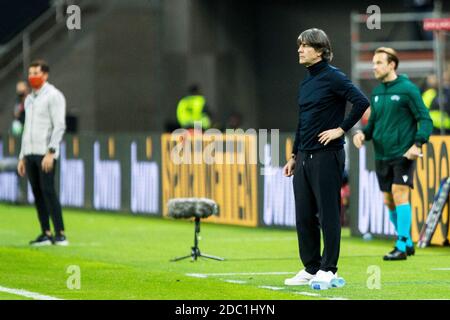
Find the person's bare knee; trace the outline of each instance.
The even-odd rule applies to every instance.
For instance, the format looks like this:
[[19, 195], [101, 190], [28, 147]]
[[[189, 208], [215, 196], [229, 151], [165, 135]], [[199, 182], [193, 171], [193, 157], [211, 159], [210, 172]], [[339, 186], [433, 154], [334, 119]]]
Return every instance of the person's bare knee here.
[[395, 205], [392, 193], [388, 192], [383, 192], [384, 198], [384, 203], [390, 210], [394, 210], [395, 209]]
[[392, 193], [394, 202], [396, 206], [410, 202], [409, 201], [409, 193], [410, 191], [409, 186], [403, 185], [398, 185], [394, 184], [393, 186], [392, 184]]

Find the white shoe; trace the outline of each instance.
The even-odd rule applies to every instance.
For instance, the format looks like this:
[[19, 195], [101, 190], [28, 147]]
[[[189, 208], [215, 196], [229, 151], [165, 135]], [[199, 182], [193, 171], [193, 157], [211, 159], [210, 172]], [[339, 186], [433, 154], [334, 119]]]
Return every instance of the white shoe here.
[[60, 236], [55, 236], [54, 239], [54, 244], [58, 246], [68, 246], [69, 244], [68, 240], [67, 239], [64, 235], [58, 235]]
[[299, 272], [293, 277], [291, 278], [285, 279], [284, 284], [287, 285], [293, 285], [291, 286], [298, 285], [308, 285], [310, 281], [310, 280], [314, 278], [314, 275], [307, 272], [304, 269]]
[[322, 270], [319, 270], [316, 274], [316, 275], [309, 283], [312, 289], [321, 290], [326, 290], [330, 288], [339, 288], [344, 286], [345, 285], [345, 281], [342, 277], [338, 277], [337, 273], [334, 274], [334, 273], [330, 271], [326, 272]]
[[54, 244], [58, 246], [67, 246], [69, 245], [69, 241], [67, 240], [63, 240], [61, 241], [55, 241], [55, 243]]

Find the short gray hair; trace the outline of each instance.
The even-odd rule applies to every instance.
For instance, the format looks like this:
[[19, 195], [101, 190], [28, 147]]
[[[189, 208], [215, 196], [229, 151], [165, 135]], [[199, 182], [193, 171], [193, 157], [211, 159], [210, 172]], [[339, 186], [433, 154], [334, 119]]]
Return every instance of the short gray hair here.
[[312, 47], [317, 51], [322, 52], [322, 58], [327, 61], [331, 61], [333, 57], [332, 49], [331, 44], [327, 35], [323, 30], [315, 28], [310, 29], [306, 30], [301, 33], [297, 40], [297, 44], [300, 45], [302, 42]]

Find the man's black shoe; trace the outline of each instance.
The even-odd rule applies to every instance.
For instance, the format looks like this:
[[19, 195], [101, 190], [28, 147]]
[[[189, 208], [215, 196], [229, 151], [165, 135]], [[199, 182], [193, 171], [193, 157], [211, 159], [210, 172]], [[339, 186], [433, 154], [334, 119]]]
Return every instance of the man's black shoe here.
[[52, 237], [45, 234], [41, 234], [34, 240], [29, 243], [32, 246], [47, 246], [52, 245], [53, 241]]
[[388, 261], [401, 260], [405, 260], [407, 259], [407, 255], [405, 252], [401, 251], [396, 248], [393, 248], [395, 249], [383, 257], [383, 260]]
[[414, 245], [412, 246], [407, 246], [406, 249], [407, 256], [411, 256], [415, 254], [415, 250]]
[[393, 250], [388, 253], [388, 254], [392, 254], [396, 252], [397, 250], [396, 246], [395, 248], [394, 246]]

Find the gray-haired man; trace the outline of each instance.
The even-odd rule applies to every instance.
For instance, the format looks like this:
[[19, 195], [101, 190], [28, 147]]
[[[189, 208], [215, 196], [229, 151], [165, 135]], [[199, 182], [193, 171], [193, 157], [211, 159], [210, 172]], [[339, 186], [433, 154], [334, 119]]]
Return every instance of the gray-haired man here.
[[[300, 257], [305, 268], [292, 278], [284, 280], [286, 285], [310, 285], [317, 290], [342, 285], [337, 276], [337, 266], [340, 248], [340, 189], [342, 185], [345, 157], [343, 135], [357, 123], [369, 105], [369, 101], [341, 71], [328, 63], [332, 58], [331, 44], [325, 32], [319, 29], [310, 29], [301, 33], [298, 39], [299, 63], [307, 67], [309, 74], [301, 84], [298, 97], [299, 113], [298, 125], [291, 158], [284, 168], [284, 175], [289, 176], [295, 175], [293, 180], [296, 208], [296, 220]], [[344, 118], [347, 100], [354, 105], [348, 116]], [[320, 227], [323, 233], [324, 245], [323, 255], [320, 253]]]

